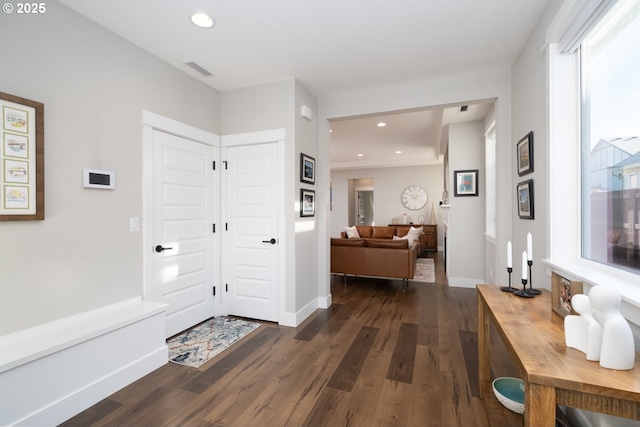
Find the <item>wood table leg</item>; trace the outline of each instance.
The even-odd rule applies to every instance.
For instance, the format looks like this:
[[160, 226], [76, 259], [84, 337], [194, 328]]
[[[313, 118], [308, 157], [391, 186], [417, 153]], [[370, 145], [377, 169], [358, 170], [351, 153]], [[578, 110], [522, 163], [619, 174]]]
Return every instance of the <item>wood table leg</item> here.
[[525, 402], [524, 427], [554, 427], [556, 417], [556, 397], [555, 388], [536, 384], [525, 383]]
[[489, 334], [490, 320], [488, 309], [481, 296], [478, 294], [478, 358], [479, 388], [480, 398], [483, 399], [487, 398], [486, 393], [491, 389], [490, 366], [490, 338]]

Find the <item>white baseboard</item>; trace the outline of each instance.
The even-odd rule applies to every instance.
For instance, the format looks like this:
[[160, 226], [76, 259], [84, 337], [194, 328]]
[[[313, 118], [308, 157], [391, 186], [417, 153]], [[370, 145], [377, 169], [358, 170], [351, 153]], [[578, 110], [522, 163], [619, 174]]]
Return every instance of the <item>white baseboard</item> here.
[[[116, 304], [12, 334], [5, 340], [0, 340], [0, 350], [10, 344], [22, 343], [22, 348], [32, 347], [38, 350], [34, 356], [21, 351], [21, 357], [6, 361], [0, 370], [0, 393], [3, 409], [0, 413], [0, 425], [58, 425], [136, 380], [167, 363], [168, 352], [165, 340], [165, 309], [163, 304], [150, 303], [139, 300]], [[37, 341], [47, 343], [51, 346], [37, 345]], [[84, 338], [77, 331], [82, 331]]]
[[484, 279], [478, 279], [462, 278], [448, 276], [448, 285], [451, 287], [474, 288], [479, 284], [484, 283]]
[[296, 327], [298, 326], [319, 308], [326, 309], [331, 306], [332, 300], [331, 293], [326, 297], [317, 297], [302, 308], [302, 309], [295, 313], [290, 313], [288, 312], [280, 314], [279, 325], [291, 327]]

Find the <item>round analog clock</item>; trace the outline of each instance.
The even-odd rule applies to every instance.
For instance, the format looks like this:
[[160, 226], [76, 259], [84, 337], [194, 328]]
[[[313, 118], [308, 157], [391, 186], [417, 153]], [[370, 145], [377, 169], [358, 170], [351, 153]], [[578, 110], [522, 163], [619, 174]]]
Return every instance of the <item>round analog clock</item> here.
[[413, 210], [417, 210], [422, 208], [427, 204], [428, 196], [426, 190], [419, 186], [408, 186], [403, 192], [401, 197], [403, 205], [407, 208]]

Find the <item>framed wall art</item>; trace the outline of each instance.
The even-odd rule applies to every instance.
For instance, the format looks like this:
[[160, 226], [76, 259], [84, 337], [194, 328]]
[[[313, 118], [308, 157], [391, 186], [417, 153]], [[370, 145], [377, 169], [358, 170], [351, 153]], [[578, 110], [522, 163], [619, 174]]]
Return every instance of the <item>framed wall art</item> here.
[[520, 140], [517, 144], [517, 162], [518, 172], [519, 176], [525, 175], [529, 173], [533, 172], [533, 131], [531, 131]]
[[38, 102], [0, 92], [0, 112], [2, 116], [2, 125], [0, 131], [1, 144], [0, 151], [0, 220], [7, 221], [44, 220], [44, 105]]
[[578, 314], [572, 309], [571, 299], [574, 295], [583, 293], [583, 282], [573, 281], [569, 280], [554, 272], [552, 272], [552, 293], [551, 297], [552, 305], [552, 310], [557, 314], [563, 318], [570, 314]]
[[315, 159], [301, 152], [300, 159], [300, 181], [306, 183], [315, 184]]
[[478, 196], [478, 169], [474, 170], [466, 170], [454, 171], [454, 196], [458, 197], [461, 196]]
[[315, 214], [315, 190], [301, 189], [300, 192], [300, 217], [313, 217]]
[[517, 185], [517, 194], [518, 214], [521, 219], [534, 219], [534, 204], [533, 181], [532, 179], [522, 182]]

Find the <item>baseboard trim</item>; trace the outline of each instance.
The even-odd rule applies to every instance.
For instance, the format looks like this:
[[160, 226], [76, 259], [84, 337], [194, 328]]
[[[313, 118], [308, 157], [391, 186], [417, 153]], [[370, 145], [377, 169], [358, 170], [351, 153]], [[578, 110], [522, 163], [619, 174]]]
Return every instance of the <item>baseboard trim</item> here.
[[317, 297], [302, 308], [302, 309], [295, 313], [287, 312], [280, 314], [279, 325], [283, 326], [294, 327], [298, 326], [319, 308], [325, 309], [331, 306], [332, 300], [331, 293], [326, 297]]
[[19, 344], [19, 348], [6, 356], [0, 372], [0, 394], [3, 398], [3, 409], [0, 413], [0, 425], [58, 425], [115, 392], [168, 362], [168, 351], [165, 340], [166, 321], [165, 314], [165, 305], [132, 299], [12, 334], [0, 341], [4, 350]]
[[448, 276], [448, 284], [450, 287], [473, 288], [477, 287], [475, 285], [485, 282], [481, 279], [461, 278]]
[[16, 423], [16, 425], [55, 425], [63, 422], [92, 406], [114, 393], [155, 370], [168, 362], [168, 348], [165, 346], [142, 358], [81, 389], [77, 390], [72, 394], [37, 412], [28, 416]]

